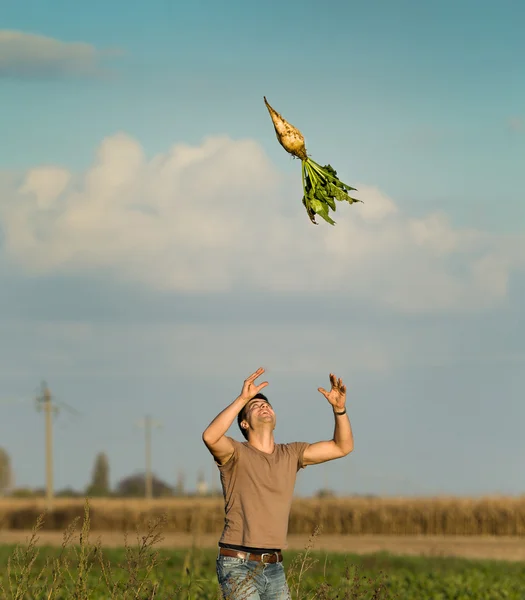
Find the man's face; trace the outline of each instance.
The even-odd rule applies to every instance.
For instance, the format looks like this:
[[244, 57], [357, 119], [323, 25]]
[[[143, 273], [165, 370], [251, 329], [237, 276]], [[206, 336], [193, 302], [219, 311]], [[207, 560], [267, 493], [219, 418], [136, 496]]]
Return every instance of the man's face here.
[[270, 422], [275, 424], [276, 419], [274, 410], [272, 408], [269, 403], [262, 399], [253, 399], [246, 405], [244, 419], [252, 426], [257, 422]]

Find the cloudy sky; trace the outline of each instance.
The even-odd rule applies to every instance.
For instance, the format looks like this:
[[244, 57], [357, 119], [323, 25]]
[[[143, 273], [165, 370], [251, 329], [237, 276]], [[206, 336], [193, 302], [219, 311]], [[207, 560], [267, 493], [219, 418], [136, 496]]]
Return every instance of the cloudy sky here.
[[[277, 442], [330, 439], [334, 420], [326, 400], [317, 392], [332, 371], [345, 380], [356, 451], [345, 459], [307, 469], [298, 476], [297, 493], [307, 495], [326, 485], [342, 494], [523, 494], [525, 354], [525, 151], [524, 8], [512, 1], [372, 2], [264, 2], [201, 0], [183, 4], [160, 0], [138, 3], [16, 0], [3, 6], [0, 36], [0, 350], [0, 443], [11, 455], [19, 487], [44, 485], [44, 419], [32, 402], [44, 378], [58, 401], [79, 410], [77, 415], [63, 407], [54, 420], [55, 487], [85, 487], [97, 451], [109, 455], [112, 483], [144, 466], [144, 442], [139, 420], [148, 413], [162, 425], [153, 434], [154, 472], [172, 484], [182, 468], [191, 489], [201, 468], [210, 482], [217, 473], [200, 437], [205, 426], [239, 393], [244, 378], [260, 366], [266, 367], [267, 392], [278, 414]], [[301, 203], [300, 166], [278, 145], [262, 96], [305, 134], [308, 152], [321, 164], [331, 163], [365, 203], [338, 206], [335, 226], [311, 224]], [[241, 439], [235, 425], [229, 434]]]

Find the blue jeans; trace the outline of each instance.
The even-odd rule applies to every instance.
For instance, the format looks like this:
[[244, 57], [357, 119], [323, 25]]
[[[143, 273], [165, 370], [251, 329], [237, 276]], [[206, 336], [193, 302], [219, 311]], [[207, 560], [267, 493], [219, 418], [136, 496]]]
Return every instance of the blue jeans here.
[[251, 561], [240, 558], [219, 555], [216, 560], [216, 568], [218, 581], [225, 599], [232, 600], [291, 600], [291, 597], [282, 562], [270, 563], [264, 563], [256, 561]]

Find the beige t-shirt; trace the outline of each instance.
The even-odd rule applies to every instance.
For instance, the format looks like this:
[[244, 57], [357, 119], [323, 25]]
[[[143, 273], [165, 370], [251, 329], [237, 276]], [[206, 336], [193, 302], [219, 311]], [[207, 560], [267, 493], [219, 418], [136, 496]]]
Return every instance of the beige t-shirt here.
[[273, 454], [264, 453], [245, 442], [239, 442], [229, 437], [234, 447], [234, 453], [227, 463], [219, 466], [225, 503], [225, 524], [220, 542], [257, 548], [272, 548], [285, 549], [287, 545], [288, 520], [297, 473], [299, 469], [304, 468], [303, 459], [304, 450], [310, 445], [305, 442], [296, 442], [285, 444], [275, 444]]

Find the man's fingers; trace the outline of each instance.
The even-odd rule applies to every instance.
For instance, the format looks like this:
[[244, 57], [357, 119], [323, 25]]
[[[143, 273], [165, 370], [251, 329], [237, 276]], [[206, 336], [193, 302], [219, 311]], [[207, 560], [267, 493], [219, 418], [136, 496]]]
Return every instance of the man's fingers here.
[[252, 381], [264, 373], [264, 368], [260, 367], [257, 371], [253, 373], [248, 377], [247, 377], [245, 381]]
[[248, 381], [252, 381], [264, 372], [264, 370], [262, 367], [258, 369], [248, 377], [247, 378], [246, 380]]
[[322, 394], [327, 398], [328, 398], [328, 393], [324, 388], [320, 387], [319, 386], [318, 391]]
[[260, 384], [260, 385], [256, 387], [257, 393], [262, 389], [268, 385], [268, 382], [266, 381]]
[[336, 379], [334, 374], [330, 373], [329, 377], [332, 387], [336, 387]]
[[341, 378], [337, 378], [334, 373], [330, 373], [330, 381], [333, 388], [337, 390], [338, 388], [339, 390], [344, 386], [343, 382]]

